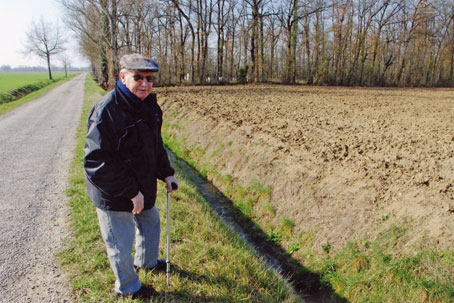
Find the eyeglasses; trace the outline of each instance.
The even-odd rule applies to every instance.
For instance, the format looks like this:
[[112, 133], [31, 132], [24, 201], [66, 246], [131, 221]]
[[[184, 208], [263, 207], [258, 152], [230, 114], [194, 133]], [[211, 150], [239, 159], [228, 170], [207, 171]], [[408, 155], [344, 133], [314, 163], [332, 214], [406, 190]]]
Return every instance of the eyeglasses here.
[[155, 76], [151, 75], [145, 76], [138, 74], [134, 74], [133, 76], [134, 80], [138, 82], [142, 82], [144, 79], [144, 78], [149, 82], [153, 83], [155, 80]]

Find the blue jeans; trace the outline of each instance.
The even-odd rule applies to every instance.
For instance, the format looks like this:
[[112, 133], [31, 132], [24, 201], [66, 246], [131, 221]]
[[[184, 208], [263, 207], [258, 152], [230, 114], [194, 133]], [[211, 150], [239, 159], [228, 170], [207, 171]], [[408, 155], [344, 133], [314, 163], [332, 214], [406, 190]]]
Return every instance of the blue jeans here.
[[[156, 265], [159, 252], [160, 230], [160, 220], [159, 213], [156, 207], [151, 208], [153, 209], [143, 210], [139, 215], [134, 215], [130, 212], [120, 212], [103, 210], [96, 208], [97, 213], [102, 236], [106, 245], [108, 257], [114, 274], [116, 278], [115, 287], [115, 293], [122, 294], [128, 294], [136, 292], [141, 288], [139, 278], [134, 268], [134, 265], [144, 268], [150, 268]], [[134, 239], [134, 234], [136, 239], [134, 263], [133, 261], [132, 250]]]

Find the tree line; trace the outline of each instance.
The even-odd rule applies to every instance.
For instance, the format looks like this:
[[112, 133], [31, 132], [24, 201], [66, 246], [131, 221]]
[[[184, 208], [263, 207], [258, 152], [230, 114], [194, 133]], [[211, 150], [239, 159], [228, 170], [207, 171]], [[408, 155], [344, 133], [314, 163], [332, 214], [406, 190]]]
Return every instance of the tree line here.
[[119, 59], [124, 53], [137, 52], [155, 58], [160, 66], [159, 83], [199, 83], [233, 81], [303, 83], [322, 85], [411, 86], [454, 86], [454, 2], [450, 0], [273, 0], [60, 0], [66, 11], [65, 20], [78, 37], [82, 51], [90, 60], [95, 77], [107, 86], [112, 86], [118, 74]]

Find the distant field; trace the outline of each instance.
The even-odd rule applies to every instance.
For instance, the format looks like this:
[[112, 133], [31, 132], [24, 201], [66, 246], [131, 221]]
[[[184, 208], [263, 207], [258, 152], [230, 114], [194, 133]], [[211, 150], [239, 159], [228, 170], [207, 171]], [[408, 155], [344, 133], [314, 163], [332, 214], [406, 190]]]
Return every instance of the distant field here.
[[[0, 73], [0, 93], [29, 84], [35, 83], [48, 80], [48, 73]], [[54, 80], [60, 79], [64, 77], [64, 73], [53, 73], [52, 75]]]

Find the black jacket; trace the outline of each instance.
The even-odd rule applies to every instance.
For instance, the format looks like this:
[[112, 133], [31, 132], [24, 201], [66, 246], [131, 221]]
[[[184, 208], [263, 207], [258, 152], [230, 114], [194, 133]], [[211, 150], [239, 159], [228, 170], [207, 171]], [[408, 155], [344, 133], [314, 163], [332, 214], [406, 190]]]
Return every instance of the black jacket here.
[[88, 195], [96, 207], [106, 210], [119, 211], [132, 211], [133, 207], [131, 199], [140, 191], [144, 196], [144, 209], [151, 209], [155, 204], [157, 189], [157, 178], [163, 180], [168, 176], [172, 176], [174, 172], [170, 165], [167, 154], [164, 148], [161, 135], [162, 117], [162, 112], [157, 102], [155, 94], [151, 94], [143, 101], [136, 97], [119, 81], [113, 91], [107, 94], [94, 106], [90, 113], [88, 121], [88, 130], [84, 152], [84, 165], [86, 173]]

